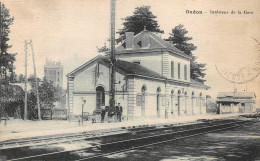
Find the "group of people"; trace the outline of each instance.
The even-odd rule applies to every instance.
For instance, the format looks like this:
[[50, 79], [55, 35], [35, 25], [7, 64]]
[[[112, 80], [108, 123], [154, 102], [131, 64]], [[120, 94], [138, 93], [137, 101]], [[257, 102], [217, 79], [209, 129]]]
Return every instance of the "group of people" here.
[[117, 121], [121, 122], [122, 118], [123, 109], [121, 105], [120, 104], [119, 102], [118, 104], [115, 108], [107, 106], [106, 106], [101, 109], [101, 122], [104, 122], [104, 117], [105, 119], [106, 112], [108, 112], [108, 117], [112, 118], [115, 114], [116, 116]]

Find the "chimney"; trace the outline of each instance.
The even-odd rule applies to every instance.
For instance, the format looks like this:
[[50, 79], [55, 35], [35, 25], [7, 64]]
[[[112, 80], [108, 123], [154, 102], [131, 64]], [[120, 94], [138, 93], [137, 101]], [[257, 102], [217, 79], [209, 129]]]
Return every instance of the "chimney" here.
[[134, 32], [126, 32], [126, 42], [125, 40], [126, 44], [126, 48], [132, 48], [134, 43]]

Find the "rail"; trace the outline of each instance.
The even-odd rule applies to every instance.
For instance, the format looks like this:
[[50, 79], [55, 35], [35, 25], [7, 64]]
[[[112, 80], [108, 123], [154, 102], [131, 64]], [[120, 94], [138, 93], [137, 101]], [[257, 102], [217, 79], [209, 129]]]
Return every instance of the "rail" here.
[[[147, 146], [149, 146], [162, 143], [176, 140], [194, 136], [208, 133], [237, 127], [241, 126], [251, 123], [255, 121], [246, 121], [246, 122], [239, 120], [235, 120], [235, 121], [224, 123], [219, 124], [219, 122], [215, 122], [214, 121], [215, 125], [210, 125], [197, 128], [187, 129], [184, 130], [180, 129], [179, 131], [167, 132], [159, 134], [149, 136], [141, 137], [130, 139], [122, 140], [113, 142], [103, 143], [105, 144], [92, 143], [92, 147], [86, 147], [78, 149], [72, 150], [62, 151], [43, 154], [36, 155], [32, 156], [18, 158], [16, 159], [11, 159], [14, 160], [23, 160], [48, 157], [49, 158], [52, 156], [56, 155], [60, 155], [68, 153], [75, 152], [82, 153], [91, 151], [93, 153], [94, 149], [98, 149], [99, 153], [97, 151], [93, 156], [89, 156], [78, 160], [87, 160], [95, 158], [103, 157], [109, 155], [117, 153], [120, 153]], [[158, 141], [152, 143], [148, 143], [152, 140], [155, 140], [158, 139]], [[118, 147], [122, 148], [124, 149], [117, 149]], [[117, 146], [119, 145], [125, 145], [123, 146]], [[145, 145], [141, 144], [145, 143]], [[153, 130], [155, 129], [150, 129]]]

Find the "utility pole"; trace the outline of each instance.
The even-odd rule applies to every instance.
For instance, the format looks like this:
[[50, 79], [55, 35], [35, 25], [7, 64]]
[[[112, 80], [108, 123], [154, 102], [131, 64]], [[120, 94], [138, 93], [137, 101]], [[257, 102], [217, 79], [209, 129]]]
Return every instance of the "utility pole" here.
[[[2, 13], [1, 15], [2, 11], [2, 4], [0, 0], [0, 45], [1, 53], [0, 54], [2, 54]], [[1, 73], [1, 65], [0, 67], [0, 75]]]
[[34, 52], [32, 43], [32, 39], [30, 42], [32, 52], [32, 56], [34, 69], [34, 73], [36, 86], [36, 93], [37, 101], [38, 115], [39, 120], [41, 120], [41, 113], [40, 109], [39, 96], [38, 87], [38, 83], [36, 71], [36, 67], [35, 63]]
[[111, 53], [110, 57], [112, 69], [111, 73], [110, 86], [110, 107], [113, 108], [115, 107], [115, 10], [116, 0], [111, 0], [110, 13], [111, 11], [111, 19], [110, 23], [111, 27]]
[[[2, 11], [2, 4], [0, 0], [0, 55], [4, 54], [3, 53], [2, 48], [2, 34], [3, 36], [2, 31], [2, 13], [1, 15]], [[2, 76], [2, 67], [0, 64], [0, 79]]]
[[25, 49], [24, 48], [25, 52], [25, 97], [24, 104], [25, 102], [24, 107], [24, 120], [27, 120], [27, 80], [28, 82], [27, 77], [27, 42], [25, 39], [25, 47], [24, 45]]

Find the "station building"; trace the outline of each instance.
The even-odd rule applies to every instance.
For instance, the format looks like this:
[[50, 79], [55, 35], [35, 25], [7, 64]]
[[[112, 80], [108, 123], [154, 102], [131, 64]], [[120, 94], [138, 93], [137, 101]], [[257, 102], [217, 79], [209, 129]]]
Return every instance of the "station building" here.
[[230, 113], [249, 113], [256, 112], [255, 102], [256, 96], [254, 92], [237, 92], [237, 90], [234, 90], [234, 92], [220, 92], [217, 97], [217, 105], [219, 113], [219, 114]]
[[[115, 64], [116, 68], [115, 95], [115, 101], [123, 106], [123, 114], [125, 119], [129, 120], [149, 118], [167, 118], [186, 115], [202, 115], [206, 113], [206, 91], [209, 87], [190, 78], [190, 63], [191, 57], [179, 50], [169, 43], [149, 31], [145, 30], [136, 35], [131, 32], [127, 32], [125, 41], [120, 44], [116, 49], [116, 60]], [[109, 90], [110, 86], [109, 82], [111, 73], [111, 64], [109, 56], [103, 56], [99, 55], [67, 74], [68, 106], [70, 115], [81, 115], [82, 99], [87, 100], [83, 111], [90, 113], [104, 105], [109, 105]]]

